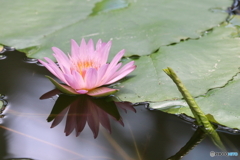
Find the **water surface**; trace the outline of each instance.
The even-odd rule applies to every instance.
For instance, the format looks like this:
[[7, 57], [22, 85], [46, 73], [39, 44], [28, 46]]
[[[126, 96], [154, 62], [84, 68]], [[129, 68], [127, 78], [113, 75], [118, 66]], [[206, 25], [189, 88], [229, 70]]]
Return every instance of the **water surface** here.
[[[160, 111], [151, 111], [142, 106], [136, 106], [137, 113], [129, 110], [126, 114], [122, 109], [118, 109], [124, 123], [124, 127], [114, 120], [110, 120], [112, 133], [110, 135], [104, 127], [100, 127], [100, 132], [95, 140], [93, 134], [90, 128], [87, 125], [77, 138], [73, 133], [66, 137], [64, 132], [65, 124], [65, 118], [60, 124], [53, 128], [50, 128], [51, 124], [46, 121], [48, 116], [51, 111], [57, 97], [52, 99], [40, 100], [39, 97], [55, 87], [51, 83], [44, 75], [51, 75], [45, 68], [39, 66], [34, 63], [28, 63], [24, 62], [24, 54], [14, 51], [2, 53], [8, 57], [0, 61], [0, 94], [6, 94], [5, 100], [9, 103], [3, 113], [5, 117], [0, 119], [0, 159], [27, 158], [37, 160], [163, 160], [175, 154], [180, 148], [184, 146], [191, 137], [195, 130], [192, 125], [183, 121], [176, 116], [167, 114]], [[227, 159], [232, 160], [239, 159], [239, 157], [210, 157], [210, 151], [220, 151], [212, 142], [210, 138], [206, 138], [185, 156], [181, 159], [186, 160], [203, 160], [214, 159], [223, 160]], [[219, 133], [229, 152], [238, 152], [240, 155], [240, 135], [236, 135], [224, 133]]]

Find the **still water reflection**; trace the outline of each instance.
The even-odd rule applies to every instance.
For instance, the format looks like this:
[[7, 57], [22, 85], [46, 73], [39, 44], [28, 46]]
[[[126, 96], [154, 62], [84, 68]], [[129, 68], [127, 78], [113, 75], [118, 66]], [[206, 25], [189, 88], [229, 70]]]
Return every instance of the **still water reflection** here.
[[[150, 111], [140, 105], [135, 107], [137, 113], [130, 111], [126, 113], [118, 104], [116, 108], [121, 118], [109, 115], [107, 111], [98, 106], [98, 108], [110, 117], [114, 117], [112, 121], [109, 117], [109, 123], [111, 127], [111, 134], [109, 134], [107, 125], [102, 123], [98, 123], [99, 130], [97, 133], [95, 128], [88, 127], [90, 122], [85, 121], [86, 125], [78, 137], [74, 133], [70, 134], [70, 130], [80, 131], [76, 126], [76, 116], [72, 115], [69, 121], [75, 121], [75, 125], [68, 127], [67, 132], [70, 135], [66, 136], [63, 133], [66, 123], [67, 117], [56, 116], [64, 111], [53, 112], [54, 108], [52, 108], [57, 101], [58, 97], [42, 100], [38, 99], [42, 94], [54, 88], [51, 82], [43, 75], [51, 75], [45, 68], [32, 63], [27, 63], [23, 60], [25, 56], [21, 53], [17, 52], [4, 52], [7, 58], [0, 61], [0, 74], [3, 76], [0, 79], [0, 94], [5, 94], [5, 100], [9, 102], [2, 114], [5, 115], [0, 124], [0, 159], [7, 160], [15, 158], [25, 158], [37, 160], [164, 160], [176, 154], [189, 140], [195, 132], [191, 125], [179, 119], [178, 117], [157, 111]], [[214, 159], [223, 160], [227, 159], [232, 160], [239, 159], [239, 157], [210, 157], [210, 151], [220, 152], [220, 151], [212, 142], [210, 138], [207, 137], [185, 156], [181, 159], [186, 160], [210, 160]], [[228, 152], [240, 152], [240, 136], [220, 133], [221, 138], [226, 146]], [[118, 124], [120, 119], [124, 122], [124, 127]], [[51, 129], [51, 124], [46, 122], [47, 118], [55, 127]], [[60, 124], [56, 122], [60, 122], [60, 118], [64, 118]], [[68, 113], [70, 113], [70, 107], [68, 107]], [[48, 114], [52, 112], [54, 116]], [[97, 137], [95, 140], [93, 136]]]
[[[48, 123], [49, 122], [53, 121], [51, 127], [52, 128], [58, 125], [63, 119], [66, 114], [65, 132], [66, 136], [70, 135], [75, 128], [76, 136], [78, 136], [82, 131], [87, 123], [93, 133], [95, 139], [98, 136], [100, 123], [109, 133], [111, 133], [110, 118], [114, 119], [122, 125], [124, 124], [120, 115], [118, 111], [117, 107], [121, 108], [126, 111], [129, 110], [136, 112], [135, 108], [133, 106], [130, 102], [114, 102], [111, 97], [98, 98], [94, 98], [87, 95], [70, 96], [64, 94], [60, 94], [57, 99], [50, 114], [47, 119]], [[59, 95], [56, 93], [61, 93], [57, 89], [53, 89], [55, 90], [50, 91], [43, 95], [42, 95], [40, 99], [50, 98], [54, 95]]]

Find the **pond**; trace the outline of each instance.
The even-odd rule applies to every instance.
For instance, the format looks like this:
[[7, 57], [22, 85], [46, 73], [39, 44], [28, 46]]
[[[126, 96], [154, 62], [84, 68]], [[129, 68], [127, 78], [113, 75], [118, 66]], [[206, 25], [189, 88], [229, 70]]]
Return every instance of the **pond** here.
[[[182, 120], [176, 115], [172, 115], [158, 111], [147, 109], [145, 105], [135, 105], [136, 113], [131, 108], [126, 112], [118, 106], [118, 111], [122, 118], [122, 122], [119, 123], [116, 119], [110, 118], [111, 134], [104, 127], [100, 126], [98, 135], [94, 139], [95, 130], [87, 125], [77, 138], [75, 132], [71, 133], [67, 137], [64, 132], [66, 120], [66, 116], [57, 126], [50, 128], [53, 122], [47, 123], [47, 119], [58, 97], [56, 96], [42, 100], [39, 99], [43, 94], [55, 88], [52, 84], [44, 75], [52, 75], [45, 68], [36, 64], [36, 61], [27, 59], [23, 53], [15, 51], [13, 52], [6, 52], [2, 54], [7, 58], [0, 60], [0, 72], [1, 76], [0, 83], [0, 93], [6, 96], [1, 100], [8, 102], [0, 120], [0, 142], [1, 146], [0, 155], [0, 159], [7, 160], [23, 159], [44, 160], [124, 160], [164, 160], [176, 154], [190, 139], [196, 130], [196, 127], [192, 124]], [[230, 157], [224, 156], [210, 157], [210, 151], [221, 152], [213, 143], [209, 137], [206, 137], [182, 158], [184, 160], [190, 160], [227, 159], [231, 160], [240, 159], [239, 156]], [[240, 155], [240, 135], [221, 132], [218, 132], [228, 152], [236, 152]], [[67, 124], [71, 126], [71, 121]]]

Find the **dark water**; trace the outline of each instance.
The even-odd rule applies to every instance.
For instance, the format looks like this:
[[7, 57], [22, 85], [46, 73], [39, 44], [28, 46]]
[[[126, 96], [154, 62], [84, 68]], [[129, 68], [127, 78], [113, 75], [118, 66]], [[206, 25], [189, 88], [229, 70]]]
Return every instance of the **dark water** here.
[[[34, 63], [27, 63], [23, 61], [24, 54], [15, 51], [2, 53], [8, 57], [0, 62], [0, 94], [5, 94], [8, 105], [3, 113], [5, 117], [0, 119], [0, 159], [4, 160], [21, 158], [39, 160], [164, 160], [174, 155], [182, 147], [187, 143], [195, 131], [191, 124], [186, 123], [175, 116], [158, 111], [149, 111], [143, 106], [136, 106], [137, 113], [128, 110], [127, 115], [123, 110], [118, 109], [124, 123], [124, 127], [113, 119], [110, 121], [111, 125], [112, 134], [109, 134], [105, 128], [101, 127], [97, 138], [94, 140], [93, 133], [87, 125], [78, 137], [73, 133], [66, 137], [64, 132], [65, 124], [65, 118], [60, 124], [53, 128], [50, 128], [51, 124], [46, 121], [48, 116], [51, 111], [57, 97], [51, 99], [39, 100], [40, 96], [54, 87], [44, 75], [51, 75], [45, 68], [39, 66]], [[220, 152], [220, 150], [213, 144], [211, 140], [207, 137], [198, 145], [181, 159], [186, 160], [210, 160], [214, 159], [221, 160], [231, 160], [240, 159], [240, 156], [236, 157], [210, 157], [210, 151]], [[233, 135], [225, 133], [220, 133], [223, 142], [226, 146], [228, 152], [238, 152], [240, 155], [240, 135]]]

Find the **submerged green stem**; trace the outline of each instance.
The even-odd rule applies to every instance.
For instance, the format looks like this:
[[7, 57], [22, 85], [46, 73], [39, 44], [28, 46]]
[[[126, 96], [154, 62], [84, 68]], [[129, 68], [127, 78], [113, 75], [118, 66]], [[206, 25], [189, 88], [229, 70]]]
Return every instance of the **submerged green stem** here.
[[167, 160], [178, 160], [180, 159], [185, 155], [197, 145], [205, 138], [206, 134], [201, 128], [198, 128], [194, 133], [193, 135], [187, 143], [174, 155], [168, 158]]

